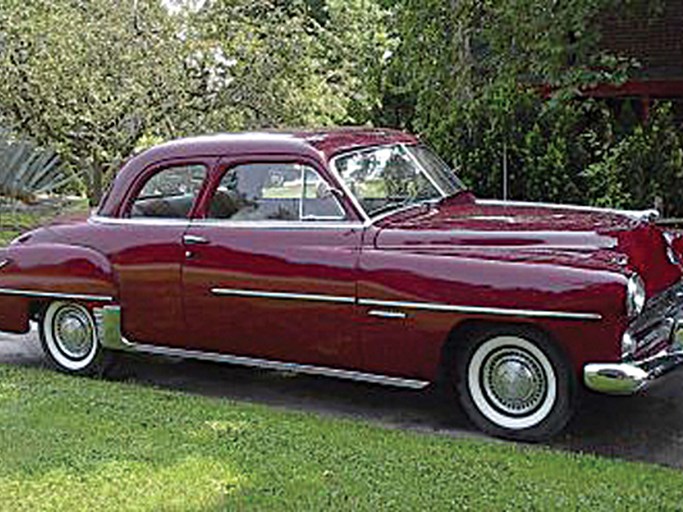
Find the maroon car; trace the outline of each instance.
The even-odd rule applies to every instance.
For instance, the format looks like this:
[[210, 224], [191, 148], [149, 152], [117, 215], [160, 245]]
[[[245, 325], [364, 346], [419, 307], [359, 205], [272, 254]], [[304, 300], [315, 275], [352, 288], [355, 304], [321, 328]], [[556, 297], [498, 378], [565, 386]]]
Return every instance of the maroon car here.
[[0, 254], [0, 330], [23, 333], [37, 320], [46, 357], [60, 370], [80, 375], [95, 372], [106, 354], [125, 351], [182, 356], [416, 388], [440, 381], [452, 384], [472, 422], [491, 434], [533, 441], [554, 434], [567, 424], [582, 388], [613, 394], [635, 393], [683, 361], [679, 337], [683, 292], [677, 239], [655, 225], [653, 213], [477, 200], [435, 154], [412, 136], [391, 130], [346, 129], [333, 131], [229, 134], [177, 140], [151, 149], [133, 158], [122, 168], [96, 213], [87, 220], [52, 225], [22, 235]]

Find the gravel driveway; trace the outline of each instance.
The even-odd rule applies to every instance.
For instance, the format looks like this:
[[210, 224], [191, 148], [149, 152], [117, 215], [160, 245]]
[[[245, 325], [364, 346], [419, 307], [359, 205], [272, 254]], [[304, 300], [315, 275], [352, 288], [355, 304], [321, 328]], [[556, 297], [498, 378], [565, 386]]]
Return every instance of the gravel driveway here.
[[[214, 396], [336, 416], [359, 418], [394, 428], [433, 432], [456, 437], [481, 437], [458, 409], [445, 407], [441, 397], [430, 391], [405, 390], [319, 377], [296, 375], [193, 361], [183, 361], [165, 358], [127, 358], [113, 371], [112, 379], [131, 379], [143, 384]], [[592, 395], [587, 397], [567, 432], [547, 445], [557, 448], [661, 464], [683, 469], [683, 371], [671, 375], [641, 395], [623, 398]], [[44, 364], [36, 333], [23, 336], [0, 335], [0, 363], [39, 366]]]

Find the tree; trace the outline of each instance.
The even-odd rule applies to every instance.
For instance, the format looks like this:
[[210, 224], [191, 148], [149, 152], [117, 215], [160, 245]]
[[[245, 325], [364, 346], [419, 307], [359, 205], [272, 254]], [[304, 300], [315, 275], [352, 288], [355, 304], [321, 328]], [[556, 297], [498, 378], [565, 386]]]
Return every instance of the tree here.
[[0, 32], [2, 39], [0, 50], [0, 113], [4, 123], [41, 146], [54, 148], [68, 165], [82, 176], [93, 201], [97, 202], [102, 194], [102, 175], [129, 155], [142, 135], [151, 128], [167, 122], [190, 100], [188, 80], [185, 70], [186, 43], [179, 35], [175, 19], [158, 3], [133, 0], [92, 0], [85, 2], [74, 0], [0, 0]]
[[55, 148], [65, 164], [81, 175], [92, 200], [98, 202], [105, 173], [116, 168], [134, 149], [162, 139], [197, 133], [304, 125], [308, 126], [367, 122], [379, 99], [383, 56], [392, 43], [385, 30], [387, 12], [371, 0], [241, 0], [175, 1], [170, 11], [158, 1], [118, 0], [0, 0], [0, 121], [41, 146]]
[[374, 107], [379, 104], [379, 85], [376, 79], [376, 71], [384, 53], [391, 44], [385, 26], [387, 12], [379, 8], [373, 1], [357, 0], [310, 0], [306, 2], [293, 0], [215, 0], [209, 2], [190, 19], [190, 33], [197, 49], [192, 58], [193, 69], [203, 84], [202, 96], [203, 102], [202, 114], [194, 119], [206, 129], [234, 129], [294, 126], [309, 126], [367, 122]]

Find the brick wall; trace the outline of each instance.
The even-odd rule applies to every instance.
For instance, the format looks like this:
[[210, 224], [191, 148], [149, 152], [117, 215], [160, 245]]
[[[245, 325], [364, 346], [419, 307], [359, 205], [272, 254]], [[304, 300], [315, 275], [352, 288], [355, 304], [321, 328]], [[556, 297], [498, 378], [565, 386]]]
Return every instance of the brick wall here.
[[650, 2], [643, 1], [628, 14], [614, 13], [607, 14], [600, 20], [602, 37], [601, 46], [612, 53], [637, 59], [643, 67], [637, 74], [649, 79], [683, 78], [683, 0], [661, 0], [659, 8], [650, 6]]

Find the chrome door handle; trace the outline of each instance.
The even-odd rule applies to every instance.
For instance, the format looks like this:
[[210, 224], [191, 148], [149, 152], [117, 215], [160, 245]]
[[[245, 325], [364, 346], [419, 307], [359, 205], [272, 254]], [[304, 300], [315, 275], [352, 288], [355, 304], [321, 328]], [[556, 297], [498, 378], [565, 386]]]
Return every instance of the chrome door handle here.
[[366, 313], [370, 316], [381, 317], [379, 318], [398, 319], [404, 319], [407, 317], [406, 313], [401, 312], [397, 311], [379, 310], [371, 310]]
[[183, 235], [183, 243], [187, 245], [201, 245], [210, 244], [209, 240], [203, 237], [194, 235]]

